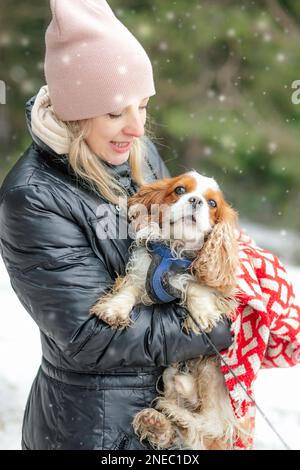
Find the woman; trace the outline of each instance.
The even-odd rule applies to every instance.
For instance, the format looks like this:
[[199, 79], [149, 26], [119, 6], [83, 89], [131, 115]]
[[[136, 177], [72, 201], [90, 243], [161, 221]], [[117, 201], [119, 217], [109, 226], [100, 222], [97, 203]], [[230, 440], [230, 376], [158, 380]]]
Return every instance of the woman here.
[[[175, 302], [149, 307], [139, 305], [131, 311], [135, 327], [120, 331], [112, 329], [89, 314], [90, 307], [112, 285], [117, 274], [124, 274], [131, 238], [116, 235], [102, 236], [107, 227], [101, 223], [121, 219], [119, 198], [134, 194], [143, 182], [169, 175], [152, 142], [144, 136], [147, 102], [155, 94], [151, 64], [145, 51], [134, 37], [117, 19], [106, 2], [97, 0], [52, 0], [51, 5], [53, 18], [46, 32], [45, 85], [26, 105], [26, 117], [33, 142], [7, 176], [0, 190], [0, 228], [1, 252], [15, 292], [40, 329], [43, 355], [41, 365], [32, 387], [24, 415], [22, 449], [147, 449], [149, 444], [142, 445], [134, 434], [131, 423], [134, 416], [139, 410], [150, 405], [156, 394], [156, 383], [164, 367], [173, 362], [213, 353], [204, 336], [184, 333], [181, 328], [185, 313]], [[219, 351], [229, 346], [232, 338], [227, 324], [219, 324], [210, 335]]]

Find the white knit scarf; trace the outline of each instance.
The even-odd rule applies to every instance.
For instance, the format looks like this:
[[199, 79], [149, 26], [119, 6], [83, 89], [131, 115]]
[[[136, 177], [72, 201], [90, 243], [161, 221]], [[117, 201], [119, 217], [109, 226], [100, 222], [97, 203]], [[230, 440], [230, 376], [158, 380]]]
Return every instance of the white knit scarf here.
[[53, 110], [51, 103], [47, 85], [44, 85], [39, 91], [36, 97], [31, 113], [31, 121], [32, 131], [38, 138], [52, 149], [58, 154], [68, 154], [70, 145], [70, 142], [67, 128], [65, 123], [57, 118]]

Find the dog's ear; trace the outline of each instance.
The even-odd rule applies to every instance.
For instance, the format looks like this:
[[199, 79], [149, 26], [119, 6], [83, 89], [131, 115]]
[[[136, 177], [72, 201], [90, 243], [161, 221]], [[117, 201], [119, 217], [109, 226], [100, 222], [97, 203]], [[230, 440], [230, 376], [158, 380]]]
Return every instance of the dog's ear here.
[[143, 185], [136, 194], [128, 199], [128, 216], [136, 213], [137, 209], [136, 204], [140, 207], [144, 207], [144, 209], [138, 211], [143, 213], [143, 217], [145, 220], [147, 212], [149, 217], [148, 222], [157, 224], [161, 226], [164, 215], [165, 206], [164, 202], [164, 198], [166, 190], [166, 185], [170, 178], [166, 178], [154, 182]]
[[167, 179], [165, 179], [145, 184], [145, 185], [141, 186], [138, 192], [128, 199], [128, 206], [136, 204], [141, 204], [145, 206], [150, 214], [151, 205], [156, 204], [161, 204], [163, 200], [164, 191], [163, 190], [165, 183]]
[[199, 282], [216, 289], [224, 293], [229, 292], [237, 285], [237, 271], [239, 264], [239, 260], [238, 245], [235, 234], [235, 230], [237, 223], [237, 212], [225, 202], [224, 202], [215, 224], [212, 230], [207, 237], [202, 248], [198, 253], [191, 266], [192, 273]]

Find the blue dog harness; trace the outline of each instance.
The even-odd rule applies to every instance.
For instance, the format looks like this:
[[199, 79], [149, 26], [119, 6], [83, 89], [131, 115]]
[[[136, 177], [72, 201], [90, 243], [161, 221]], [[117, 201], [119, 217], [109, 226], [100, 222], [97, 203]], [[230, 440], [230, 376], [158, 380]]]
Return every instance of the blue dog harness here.
[[165, 303], [170, 302], [180, 297], [180, 291], [169, 284], [169, 275], [171, 270], [174, 273], [182, 273], [188, 270], [193, 260], [186, 258], [174, 258], [169, 247], [161, 243], [149, 242], [148, 245], [152, 258], [150, 266], [148, 270], [146, 281], [146, 286], [147, 294], [154, 303]]

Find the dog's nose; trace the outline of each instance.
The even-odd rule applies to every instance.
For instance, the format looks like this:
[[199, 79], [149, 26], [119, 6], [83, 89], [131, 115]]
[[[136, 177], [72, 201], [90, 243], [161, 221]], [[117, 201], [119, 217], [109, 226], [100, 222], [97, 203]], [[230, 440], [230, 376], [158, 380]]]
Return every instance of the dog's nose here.
[[192, 196], [194, 197], [189, 198], [189, 200], [188, 200], [191, 204], [194, 210], [195, 208], [196, 210], [198, 204], [199, 206], [203, 203], [202, 199], [201, 199], [198, 197]]

